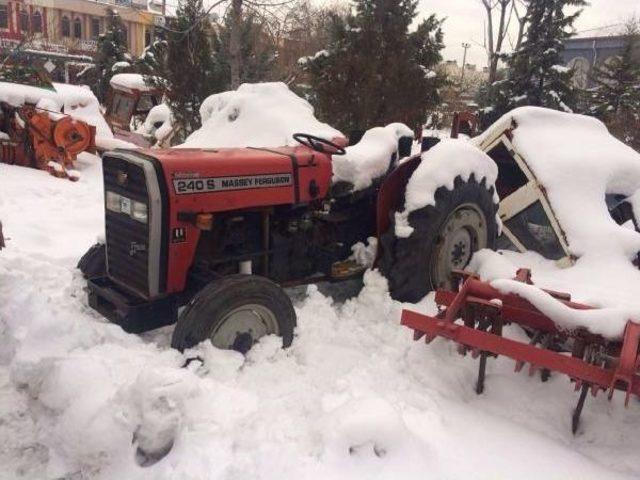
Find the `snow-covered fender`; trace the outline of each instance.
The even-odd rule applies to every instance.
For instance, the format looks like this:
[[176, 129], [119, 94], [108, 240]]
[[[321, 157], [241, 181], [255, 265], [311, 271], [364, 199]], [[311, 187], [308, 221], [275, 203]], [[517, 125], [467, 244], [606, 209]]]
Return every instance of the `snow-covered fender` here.
[[[421, 162], [420, 154], [401, 162], [384, 180], [379, 191], [377, 201], [376, 216], [377, 236], [378, 238], [389, 229], [391, 222], [390, 216], [396, 211], [401, 208], [404, 203], [405, 191], [407, 183], [414, 172]], [[376, 263], [380, 255], [380, 242], [378, 242], [378, 247], [376, 255]]]

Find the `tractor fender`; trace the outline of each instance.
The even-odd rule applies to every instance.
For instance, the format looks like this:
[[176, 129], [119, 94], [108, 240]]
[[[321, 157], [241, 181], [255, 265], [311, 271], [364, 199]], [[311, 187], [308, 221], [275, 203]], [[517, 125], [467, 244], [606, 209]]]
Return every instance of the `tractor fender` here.
[[[376, 222], [377, 238], [380, 239], [382, 234], [386, 232], [389, 228], [391, 223], [390, 215], [394, 212], [401, 208], [404, 202], [407, 183], [414, 172], [421, 162], [421, 157], [418, 155], [399, 164], [384, 180], [379, 190], [376, 209]], [[376, 264], [381, 253], [380, 248], [380, 242], [378, 242], [376, 257]]]

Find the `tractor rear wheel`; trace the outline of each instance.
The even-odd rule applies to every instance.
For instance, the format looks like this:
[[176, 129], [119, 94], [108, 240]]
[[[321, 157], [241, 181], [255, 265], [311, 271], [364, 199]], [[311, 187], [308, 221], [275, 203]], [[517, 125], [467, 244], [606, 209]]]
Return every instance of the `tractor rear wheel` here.
[[455, 288], [451, 271], [455, 269], [464, 269], [468, 264], [474, 252], [484, 248], [495, 249], [498, 230], [496, 219], [498, 205], [493, 202], [493, 187], [487, 188], [484, 178], [479, 184], [472, 174], [466, 182], [460, 177], [455, 178], [453, 191], [441, 186], [435, 193], [435, 205], [429, 205], [410, 213], [408, 220], [414, 230], [409, 237], [403, 238], [395, 236], [395, 218], [392, 218], [390, 229], [381, 236], [382, 255], [379, 264], [382, 273], [387, 277], [391, 294], [398, 301], [417, 302], [432, 290], [440, 288], [447, 289]]
[[84, 278], [88, 279], [105, 276], [106, 274], [106, 253], [105, 244], [101, 243], [96, 243], [81, 257], [76, 267], [83, 273]]
[[181, 351], [209, 339], [216, 348], [236, 350], [244, 354], [263, 336], [273, 334], [282, 337], [283, 348], [291, 345], [296, 324], [296, 316], [291, 300], [281, 287], [266, 278], [258, 276], [237, 274], [214, 280], [196, 294], [179, 317], [172, 338], [172, 347]]

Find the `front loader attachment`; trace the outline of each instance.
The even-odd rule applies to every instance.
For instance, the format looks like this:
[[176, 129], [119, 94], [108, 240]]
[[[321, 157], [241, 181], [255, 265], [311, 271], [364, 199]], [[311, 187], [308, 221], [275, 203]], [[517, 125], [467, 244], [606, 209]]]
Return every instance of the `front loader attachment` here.
[[[414, 341], [424, 337], [427, 344], [438, 336], [453, 341], [459, 345], [458, 351], [463, 355], [470, 351], [474, 358], [481, 357], [476, 391], [479, 395], [484, 389], [486, 362], [488, 357], [502, 355], [516, 360], [515, 371], [519, 371], [528, 363], [529, 376], [539, 372], [544, 382], [552, 370], [569, 376], [576, 389], [581, 391], [572, 420], [572, 431], [576, 432], [588, 390], [595, 396], [600, 391], [608, 391], [609, 400], [617, 389], [625, 392], [625, 406], [632, 394], [640, 398], [640, 360], [638, 353], [640, 338], [640, 324], [628, 320], [622, 339], [615, 340], [607, 339], [583, 329], [569, 330], [563, 329], [526, 300], [514, 294], [505, 294], [474, 276], [458, 271], [462, 279], [458, 292], [436, 291], [436, 298], [440, 312], [434, 317], [407, 310], [402, 311], [401, 324], [414, 330]], [[518, 324], [525, 330], [531, 339], [528, 343], [503, 337], [503, 325]], [[573, 309], [591, 309], [592, 307], [572, 302], [568, 294], [544, 290], [558, 301]], [[529, 270], [518, 270], [516, 280], [531, 283]]]

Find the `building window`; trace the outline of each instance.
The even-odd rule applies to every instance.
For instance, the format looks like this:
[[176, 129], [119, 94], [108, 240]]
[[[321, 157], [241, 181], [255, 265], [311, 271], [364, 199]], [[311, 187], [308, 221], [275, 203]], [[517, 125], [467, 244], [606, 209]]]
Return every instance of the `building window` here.
[[41, 33], [42, 31], [42, 14], [38, 11], [36, 11], [32, 16], [32, 31], [36, 33]]
[[588, 87], [588, 83], [590, 67], [589, 61], [583, 57], [577, 57], [570, 60], [567, 66], [572, 70], [572, 81], [574, 86], [584, 90]]
[[91, 21], [91, 38], [95, 40], [99, 37], [100, 33], [100, 19], [96, 18], [92, 18]]
[[24, 9], [20, 11], [19, 16], [20, 30], [23, 32], [28, 32], [29, 30], [29, 16], [26, 10], [25, 11]]
[[151, 31], [149, 28], [145, 28], [145, 36], [144, 34], [145, 42], [145, 47], [148, 47], [151, 43], [152, 36]]
[[74, 38], [79, 39], [83, 38], [82, 37], [82, 26], [80, 18], [76, 18], [74, 21], [73, 30], [73, 34]]
[[8, 27], [8, 13], [7, 6], [5, 5], [0, 5], [0, 28], [7, 29]]
[[70, 25], [70, 21], [68, 17], [64, 15], [61, 19], [61, 33], [62, 37], [70, 37], [71, 35]]

